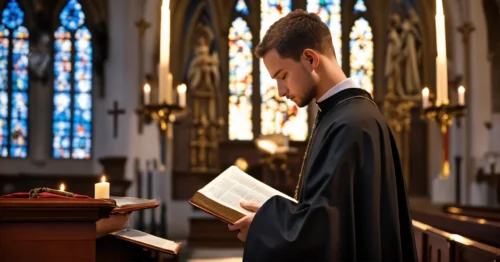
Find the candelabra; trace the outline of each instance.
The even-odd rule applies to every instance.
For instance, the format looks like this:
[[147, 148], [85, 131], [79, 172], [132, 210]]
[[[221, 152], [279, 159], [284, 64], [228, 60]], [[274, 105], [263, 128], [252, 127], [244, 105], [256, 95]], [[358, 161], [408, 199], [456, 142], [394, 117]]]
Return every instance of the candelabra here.
[[177, 116], [184, 112], [185, 112], [185, 108], [181, 107], [180, 105], [174, 104], [163, 103], [161, 104], [144, 105], [143, 107], [137, 109], [136, 112], [139, 116], [143, 118], [143, 121], [147, 124], [151, 124], [154, 120], [158, 125], [159, 129], [162, 133], [166, 131], [169, 123], [175, 122]]
[[448, 150], [449, 142], [449, 128], [453, 122], [453, 118], [458, 120], [465, 115], [465, 110], [466, 108], [463, 102], [464, 101], [463, 97], [465, 90], [462, 86], [459, 89], [459, 104], [453, 105], [446, 103], [436, 103], [436, 101], [429, 101], [429, 92], [426, 87], [423, 91], [423, 99], [422, 118], [434, 121], [437, 125], [439, 127], [442, 139], [442, 157], [441, 178], [444, 179], [449, 177], [450, 173], [450, 167]]

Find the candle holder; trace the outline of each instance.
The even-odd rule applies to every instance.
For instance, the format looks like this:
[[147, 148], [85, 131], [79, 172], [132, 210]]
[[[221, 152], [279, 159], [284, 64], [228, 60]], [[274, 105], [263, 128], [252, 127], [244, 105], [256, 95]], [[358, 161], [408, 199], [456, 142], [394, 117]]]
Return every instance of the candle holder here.
[[174, 122], [176, 117], [187, 111], [186, 109], [176, 104], [170, 104], [164, 103], [162, 104], [144, 105], [144, 106], [136, 110], [136, 112], [139, 116], [143, 118], [144, 122], [147, 124], [151, 124], [154, 120], [158, 125], [161, 132], [166, 132], [168, 124]]
[[448, 178], [450, 174], [450, 167], [448, 150], [449, 140], [449, 128], [455, 118], [458, 122], [465, 114], [466, 107], [463, 105], [454, 105], [446, 104], [436, 105], [432, 104], [431, 106], [426, 107], [422, 109], [422, 118], [434, 121], [438, 126], [440, 130], [442, 136], [443, 146], [442, 154], [443, 154], [441, 174], [440, 178], [444, 179]]

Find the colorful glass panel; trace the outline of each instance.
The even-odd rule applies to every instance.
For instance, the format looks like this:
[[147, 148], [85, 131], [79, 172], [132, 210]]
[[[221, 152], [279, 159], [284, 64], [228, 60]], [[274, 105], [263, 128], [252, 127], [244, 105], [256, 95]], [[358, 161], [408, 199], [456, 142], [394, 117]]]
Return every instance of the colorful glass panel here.
[[65, 27], [70, 30], [75, 30], [82, 26], [84, 24], [85, 18], [84, 12], [83, 12], [81, 4], [76, 0], [69, 0], [67, 4], [63, 9], [60, 14], [60, 18], [61, 24]]
[[367, 8], [365, 4], [364, 0], [357, 0], [354, 7], [354, 13], [366, 12], [367, 10]]
[[340, 66], [342, 63], [342, 38], [341, 15], [341, 0], [307, 0], [307, 11], [316, 13], [321, 19], [329, 28], [331, 33], [336, 56], [337, 60]]
[[55, 51], [54, 60], [54, 74], [53, 121], [52, 125], [53, 133], [52, 149], [54, 158], [72, 159], [89, 159], [92, 155], [92, 56], [93, 52], [91, 34], [87, 27], [83, 26], [85, 17], [79, 3], [75, 0], [70, 0], [61, 13], [61, 25], [54, 34], [54, 47]]
[[247, 15], [249, 14], [249, 10], [244, 0], [238, 0], [238, 2], [236, 4], [235, 9], [236, 11], [241, 13]]
[[252, 102], [253, 82], [252, 73], [253, 65], [252, 42], [252, 35], [246, 21], [239, 16], [233, 21], [229, 31], [229, 121], [229, 140], [249, 140], [253, 139], [252, 120]]
[[350, 77], [357, 82], [359, 86], [373, 95], [373, 54], [374, 50], [372, 29], [367, 20], [363, 18], [360, 18], [355, 21], [350, 33]]
[[[264, 64], [262, 58], [260, 61], [260, 83], [261, 105], [261, 132], [263, 135], [281, 133], [290, 136], [290, 140], [303, 141], [307, 138], [308, 132], [307, 117], [308, 119], [307, 107], [300, 108], [292, 101], [279, 97], [276, 80], [272, 79]], [[261, 3], [261, 24], [260, 39], [262, 39], [270, 26], [280, 18], [290, 12], [292, 7], [290, 0], [263, 0]]]
[[28, 109], [29, 95], [28, 91], [29, 77], [28, 73], [29, 37], [29, 31], [22, 25], [24, 22], [24, 14], [16, 1], [11, 0], [2, 12], [2, 23], [0, 26], [0, 157], [26, 158], [28, 154]]

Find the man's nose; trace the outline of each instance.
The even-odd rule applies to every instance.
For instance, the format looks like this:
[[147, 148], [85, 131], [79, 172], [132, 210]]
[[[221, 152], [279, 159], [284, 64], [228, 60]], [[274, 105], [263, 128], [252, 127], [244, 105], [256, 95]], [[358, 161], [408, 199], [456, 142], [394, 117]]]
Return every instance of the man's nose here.
[[288, 90], [286, 86], [283, 84], [278, 83], [278, 93], [280, 97], [286, 96], [288, 94]]

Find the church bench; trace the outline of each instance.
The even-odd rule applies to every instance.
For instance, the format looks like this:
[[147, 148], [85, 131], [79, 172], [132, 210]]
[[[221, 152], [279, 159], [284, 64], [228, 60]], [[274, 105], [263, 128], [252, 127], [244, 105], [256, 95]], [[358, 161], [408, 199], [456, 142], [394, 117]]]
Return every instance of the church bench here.
[[472, 217], [476, 218], [480, 218], [491, 221], [500, 222], [500, 208], [486, 207], [465, 206], [459, 205], [445, 205], [441, 208], [445, 213], [464, 216]]
[[481, 218], [477, 218], [460, 215], [448, 214], [440, 210], [425, 209], [421, 208], [419, 209], [412, 209], [411, 214], [413, 219], [438, 229], [454, 234], [460, 235], [481, 243], [483, 243], [500, 249], [500, 222], [491, 221]]
[[419, 261], [424, 262], [493, 262], [500, 261], [500, 249], [495, 247], [484, 244], [464, 237], [459, 235], [450, 233], [433, 227], [415, 220], [413, 220], [415, 239]]

